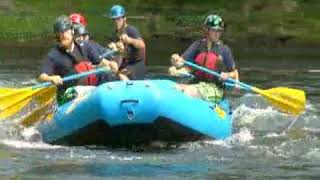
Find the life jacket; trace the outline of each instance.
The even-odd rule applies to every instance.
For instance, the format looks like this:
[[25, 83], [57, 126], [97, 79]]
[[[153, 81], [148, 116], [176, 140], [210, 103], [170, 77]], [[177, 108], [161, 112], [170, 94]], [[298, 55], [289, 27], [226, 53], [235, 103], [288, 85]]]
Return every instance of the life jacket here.
[[[202, 40], [200, 43], [199, 49], [199, 53], [196, 55], [194, 60], [196, 64], [204, 67], [214, 71], [219, 71], [219, 66], [218, 68], [219, 60], [219, 56], [221, 49], [221, 44], [219, 43], [213, 45], [213, 47], [207, 47], [207, 42], [206, 40]], [[217, 80], [217, 78], [216, 77], [212, 75], [207, 73], [200, 70], [195, 70], [194, 73], [195, 77], [199, 80], [204, 81], [213, 80]]]
[[[81, 57], [77, 57], [71, 53], [68, 53], [69, 56], [70, 54], [73, 64], [73, 70], [70, 71], [73, 71], [75, 73], [81, 73], [93, 70], [95, 69], [91, 62], [87, 59], [87, 55], [86, 55], [81, 43], [75, 42], [74, 43], [76, 47], [74, 48], [78, 48]], [[97, 75], [93, 74], [92, 74], [78, 80], [77, 85], [92, 85], [94, 86], [98, 84], [98, 79]]]
[[[94, 70], [95, 69], [91, 63], [87, 61], [82, 61], [74, 65], [74, 70], [75, 68], [76, 73], [82, 73], [88, 71]], [[94, 86], [98, 84], [98, 79], [96, 75], [94, 74], [90, 74], [92, 75], [89, 75], [85, 77], [80, 79], [80, 84], [85, 85], [92, 85]]]

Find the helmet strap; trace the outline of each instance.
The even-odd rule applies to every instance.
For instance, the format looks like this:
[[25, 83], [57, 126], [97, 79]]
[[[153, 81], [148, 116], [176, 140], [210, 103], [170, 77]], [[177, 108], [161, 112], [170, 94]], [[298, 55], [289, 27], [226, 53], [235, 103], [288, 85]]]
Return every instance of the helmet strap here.
[[123, 24], [121, 28], [124, 29], [127, 25], [127, 21], [125, 20], [127, 20], [125, 16], [121, 17], [123, 18]]

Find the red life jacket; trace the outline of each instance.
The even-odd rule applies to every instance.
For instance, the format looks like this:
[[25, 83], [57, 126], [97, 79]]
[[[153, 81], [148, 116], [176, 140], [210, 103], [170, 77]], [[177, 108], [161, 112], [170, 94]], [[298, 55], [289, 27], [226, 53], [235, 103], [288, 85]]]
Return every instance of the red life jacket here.
[[[200, 50], [200, 51], [196, 56], [194, 60], [195, 60], [195, 63], [199, 65], [207, 68], [214, 71], [218, 71], [219, 55], [214, 51], [216, 50], [208, 50], [207, 48], [206, 41], [202, 41], [199, 48]], [[216, 79], [216, 77], [205, 72], [198, 70], [196, 70], [195, 69], [194, 74], [198, 79], [205, 80], [212, 79]], [[214, 49], [220, 48], [219, 45], [215, 45]]]
[[[87, 56], [82, 48], [81, 44], [77, 42], [75, 42], [75, 46], [79, 49], [81, 57], [75, 57], [74, 55], [70, 54], [68, 55], [71, 55], [73, 63], [73, 68], [76, 74], [77, 73], [81, 73], [93, 70], [95, 69], [94, 67], [89, 60], [86, 59]], [[92, 86], [98, 85], [98, 79], [97, 75], [93, 74], [88, 76], [87, 76], [78, 80], [78, 85], [94, 85]]]
[[[88, 71], [94, 70], [95, 69], [92, 64], [88, 61], [85, 60], [78, 63], [74, 64], [74, 68], [77, 74], [78, 73], [82, 73]], [[87, 76], [83, 78], [81, 78], [79, 83], [85, 85], [92, 85], [94, 86], [98, 84], [98, 79], [96, 75], [94, 74]]]

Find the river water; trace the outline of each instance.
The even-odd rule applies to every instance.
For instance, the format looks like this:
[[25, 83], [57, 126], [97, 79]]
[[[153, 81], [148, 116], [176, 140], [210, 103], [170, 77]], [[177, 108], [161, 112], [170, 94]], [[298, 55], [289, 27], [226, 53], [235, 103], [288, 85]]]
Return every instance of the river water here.
[[[260, 97], [251, 93], [229, 94], [233, 105], [234, 131], [233, 135], [224, 141], [208, 140], [186, 143], [178, 147], [149, 149], [141, 151], [135, 151], [128, 149], [112, 149], [105, 147], [84, 147], [54, 146], [44, 143], [40, 140], [28, 140], [29, 135], [37, 132], [31, 128], [27, 129], [18, 126], [13, 122], [0, 122], [0, 179], [290, 179], [320, 179], [320, 125], [319, 121], [320, 113], [320, 63], [319, 59], [320, 53], [315, 50], [306, 49], [250, 48], [234, 48], [234, 50], [242, 81], [251, 85], [266, 89], [281, 86], [303, 89], [307, 95], [307, 111], [298, 117], [294, 117], [283, 114], [273, 109]], [[0, 87], [17, 87], [27, 86], [34, 83], [42, 58], [46, 53], [49, 47], [0, 47]], [[158, 40], [149, 41], [148, 61], [149, 77], [165, 77], [170, 55], [175, 52], [180, 52], [189, 43], [172, 40]]]

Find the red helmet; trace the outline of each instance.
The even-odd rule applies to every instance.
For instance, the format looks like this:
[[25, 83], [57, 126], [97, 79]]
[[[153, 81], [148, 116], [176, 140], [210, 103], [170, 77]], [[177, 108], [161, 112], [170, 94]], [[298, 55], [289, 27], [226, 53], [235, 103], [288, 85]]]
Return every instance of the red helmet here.
[[69, 17], [73, 25], [74, 24], [81, 24], [85, 26], [87, 25], [87, 22], [83, 15], [76, 13], [74, 13], [69, 16]]

